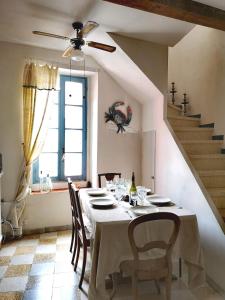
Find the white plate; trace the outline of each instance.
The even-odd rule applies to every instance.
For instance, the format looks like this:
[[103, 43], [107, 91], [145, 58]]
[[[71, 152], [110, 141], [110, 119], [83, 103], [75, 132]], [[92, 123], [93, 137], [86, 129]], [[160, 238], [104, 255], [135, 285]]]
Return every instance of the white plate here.
[[148, 200], [153, 204], [167, 204], [172, 201], [170, 200], [172, 199], [164, 197], [157, 195], [153, 195], [151, 196], [147, 196], [147, 200]]
[[114, 205], [116, 203], [114, 199], [108, 198], [98, 198], [90, 200], [90, 203], [95, 206], [103, 207], [110, 206]]
[[151, 213], [154, 213], [159, 211], [158, 208], [157, 208], [153, 206], [136, 206], [138, 207], [134, 207], [130, 208], [130, 211], [139, 216], [144, 215]]
[[106, 194], [106, 190], [104, 189], [94, 189], [87, 191], [87, 192], [89, 196], [102, 196]]

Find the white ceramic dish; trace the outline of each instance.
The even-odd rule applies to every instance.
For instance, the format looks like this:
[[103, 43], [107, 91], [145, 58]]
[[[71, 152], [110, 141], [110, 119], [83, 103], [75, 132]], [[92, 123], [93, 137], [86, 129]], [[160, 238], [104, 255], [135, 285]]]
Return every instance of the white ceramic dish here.
[[145, 215], [150, 213], [154, 213], [159, 211], [158, 208], [157, 208], [153, 206], [135, 206], [137, 207], [133, 207], [129, 209], [130, 211], [136, 215], [141, 216], [141, 215]]
[[104, 196], [106, 194], [106, 190], [104, 189], [91, 189], [93, 190], [89, 190], [88, 193], [89, 196]]
[[101, 207], [108, 207], [113, 205], [117, 202], [113, 199], [109, 198], [98, 198], [90, 200], [90, 202], [92, 205], [98, 207], [96, 206]]
[[156, 204], [167, 204], [171, 202], [171, 199], [169, 198], [164, 197], [157, 195], [150, 195], [152, 196], [147, 196], [147, 200], [151, 202], [149, 203]]

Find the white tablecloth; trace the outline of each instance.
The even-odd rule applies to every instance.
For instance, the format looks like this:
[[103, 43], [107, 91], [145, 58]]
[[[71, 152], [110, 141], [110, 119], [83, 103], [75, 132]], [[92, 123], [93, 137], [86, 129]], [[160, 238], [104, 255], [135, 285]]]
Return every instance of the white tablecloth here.
[[[127, 211], [130, 204], [122, 202], [121, 205], [108, 209], [94, 209], [90, 203], [91, 196], [88, 196], [87, 189], [81, 189], [80, 194], [83, 209], [90, 221], [93, 228], [92, 264], [89, 285], [89, 300], [96, 300], [109, 299], [108, 295], [105, 290], [105, 279], [107, 275], [119, 271], [119, 266], [122, 261], [126, 259], [131, 259], [132, 255], [128, 239], [128, 225], [131, 219]], [[181, 209], [177, 207], [159, 207], [158, 211], [172, 212], [178, 215], [181, 220], [181, 225], [179, 235], [174, 250], [174, 255], [183, 259], [188, 267], [188, 281], [189, 287], [194, 288], [199, 286], [204, 283], [205, 278], [203, 258], [200, 243], [197, 221], [195, 214], [185, 209]], [[160, 229], [159, 225], [151, 226], [151, 229], [140, 231], [140, 239], [148, 237], [158, 238], [167, 234], [164, 227]]]

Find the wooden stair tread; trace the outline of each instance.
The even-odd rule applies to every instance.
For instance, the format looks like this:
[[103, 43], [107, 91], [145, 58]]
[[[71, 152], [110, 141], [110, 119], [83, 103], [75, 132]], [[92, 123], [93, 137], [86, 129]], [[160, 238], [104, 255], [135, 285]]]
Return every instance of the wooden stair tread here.
[[181, 140], [179, 141], [183, 144], [205, 144], [203, 143], [210, 144], [223, 144], [223, 141], [221, 140]]
[[202, 171], [198, 171], [199, 175], [202, 176], [225, 176], [225, 170], [206, 170]]
[[168, 119], [182, 120], [189, 121], [196, 121], [194, 122], [199, 123], [200, 120], [196, 118], [191, 117], [179, 116], [168, 116]]
[[182, 112], [181, 108], [178, 107], [170, 103], [167, 104], [168, 106], [169, 107], [180, 112]]
[[225, 159], [225, 155], [223, 154], [194, 154], [189, 156], [192, 158], [195, 159]]
[[214, 197], [219, 196], [225, 196], [225, 188], [207, 188], [208, 191], [211, 196], [216, 196]]
[[189, 131], [206, 132], [213, 132], [214, 130], [213, 128], [209, 128], [195, 127], [173, 127], [173, 130], [176, 131], [180, 131], [184, 132]]

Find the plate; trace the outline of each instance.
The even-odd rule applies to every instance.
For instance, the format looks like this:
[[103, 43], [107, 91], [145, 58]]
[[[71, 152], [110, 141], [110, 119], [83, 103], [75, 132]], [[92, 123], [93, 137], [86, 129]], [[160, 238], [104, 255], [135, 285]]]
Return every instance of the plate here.
[[94, 189], [87, 191], [87, 192], [89, 196], [102, 196], [106, 194], [106, 190], [104, 189]]
[[157, 204], [161, 205], [163, 204], [167, 204], [171, 202], [171, 199], [169, 198], [163, 197], [158, 195], [154, 195], [152, 196], [148, 196], [147, 199], [148, 200], [153, 204]]
[[139, 216], [148, 214], [157, 212], [159, 211], [158, 208], [157, 208], [153, 206], [136, 206], [138, 207], [133, 207], [129, 209], [130, 211]]
[[114, 199], [108, 198], [98, 198], [90, 200], [90, 202], [92, 205], [98, 207], [96, 206], [101, 207], [108, 207], [114, 205], [116, 203]]

